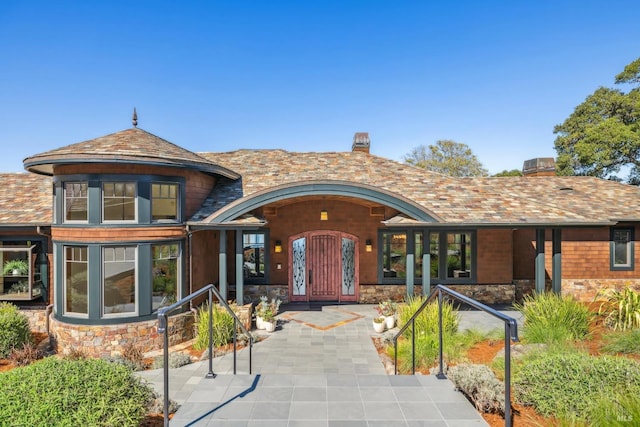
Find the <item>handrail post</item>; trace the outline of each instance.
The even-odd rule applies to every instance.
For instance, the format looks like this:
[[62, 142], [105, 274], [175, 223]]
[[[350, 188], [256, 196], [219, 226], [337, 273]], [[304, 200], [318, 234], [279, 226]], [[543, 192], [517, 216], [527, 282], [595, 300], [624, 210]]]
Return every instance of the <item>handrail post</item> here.
[[164, 348], [163, 355], [163, 378], [164, 386], [163, 407], [164, 427], [169, 427], [169, 365], [169, 354], [168, 350], [169, 346], [168, 331], [167, 323], [168, 321], [168, 317], [166, 313], [159, 314], [159, 322], [158, 331], [163, 333]]
[[397, 358], [398, 360], [397, 353], [397, 342], [398, 338], [396, 337], [394, 337], [394, 375], [396, 375], [398, 374], [397, 365]]
[[209, 322], [208, 326], [209, 332], [209, 344], [208, 342], [209, 358], [208, 362], [209, 364], [209, 370], [207, 374], [206, 373], [206, 378], [215, 378], [216, 374], [213, 371], [213, 294], [211, 288], [208, 293], [208, 300]]
[[235, 318], [233, 320], [233, 374], [236, 375], [236, 366], [237, 358], [236, 354], [237, 346], [236, 340], [237, 342], [237, 322]]
[[505, 322], [505, 383], [505, 426], [511, 427], [512, 423], [511, 414], [511, 361], [510, 353], [511, 347], [510, 343], [511, 337], [511, 322]]
[[412, 324], [412, 375], [415, 375], [415, 327], [415, 319], [413, 319]]
[[442, 305], [443, 301], [442, 290], [438, 287], [438, 318], [439, 340], [439, 372], [437, 375], [437, 379], [446, 379], [446, 376], [443, 371], [444, 367], [443, 356], [443, 322]]

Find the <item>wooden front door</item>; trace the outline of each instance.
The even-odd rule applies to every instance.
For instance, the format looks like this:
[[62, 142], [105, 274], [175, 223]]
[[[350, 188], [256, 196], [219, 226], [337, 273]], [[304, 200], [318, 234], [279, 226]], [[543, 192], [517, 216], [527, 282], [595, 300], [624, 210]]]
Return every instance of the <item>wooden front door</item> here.
[[318, 301], [329, 300], [338, 300], [338, 295], [340, 280], [340, 262], [341, 254], [339, 242], [339, 238], [335, 235], [331, 234], [317, 234], [309, 236], [309, 261], [307, 265], [309, 279], [308, 284], [309, 299]]
[[357, 237], [344, 233], [324, 230], [304, 233], [293, 237], [289, 240], [290, 263], [289, 261], [290, 281], [289, 286], [291, 301], [357, 301], [358, 296]]

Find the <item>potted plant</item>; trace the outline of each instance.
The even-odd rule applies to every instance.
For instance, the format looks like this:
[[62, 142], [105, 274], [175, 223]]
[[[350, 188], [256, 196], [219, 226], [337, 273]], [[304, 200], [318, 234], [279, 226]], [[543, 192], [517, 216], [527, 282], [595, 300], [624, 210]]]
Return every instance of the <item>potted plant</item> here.
[[21, 275], [27, 275], [29, 271], [29, 265], [27, 261], [22, 259], [12, 259], [5, 262], [3, 266], [3, 275], [7, 276], [8, 275], [12, 275], [16, 276]]
[[375, 332], [380, 333], [384, 332], [386, 325], [385, 318], [381, 316], [377, 316], [373, 318], [373, 327]]
[[382, 317], [385, 319], [386, 327], [391, 330], [395, 325], [395, 316], [397, 309], [397, 304], [390, 300], [386, 300], [380, 302], [376, 308], [377, 311], [380, 317]]
[[281, 300], [273, 297], [269, 303], [267, 296], [260, 297], [260, 301], [256, 307], [256, 328], [261, 329], [265, 329], [269, 332], [275, 331], [276, 321], [275, 316], [277, 315], [281, 304]]

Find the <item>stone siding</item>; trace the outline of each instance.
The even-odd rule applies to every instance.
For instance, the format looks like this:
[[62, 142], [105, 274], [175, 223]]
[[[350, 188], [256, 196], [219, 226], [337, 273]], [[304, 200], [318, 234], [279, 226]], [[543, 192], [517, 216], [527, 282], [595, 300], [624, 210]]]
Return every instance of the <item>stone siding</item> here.
[[[468, 285], [447, 285], [448, 288], [474, 299], [485, 304], [511, 304], [515, 302], [516, 292], [516, 284], [510, 284], [478, 285], [470, 284]], [[361, 285], [360, 290], [360, 303], [373, 304], [388, 299], [397, 301], [401, 301], [405, 298], [406, 292], [406, 285]], [[421, 295], [422, 287], [417, 284], [414, 288], [414, 295]]]
[[41, 333], [47, 333], [47, 322], [46, 309], [21, 309], [20, 313], [25, 315], [29, 322], [31, 331]]
[[[154, 319], [146, 321], [113, 325], [78, 325], [65, 323], [51, 317], [51, 335], [53, 336], [57, 352], [61, 354], [66, 354], [73, 349], [79, 350], [92, 357], [113, 357], [121, 354], [124, 347], [132, 343], [139, 347], [145, 353], [163, 348], [163, 336], [157, 332], [158, 321]], [[194, 338], [194, 313], [188, 312], [169, 317], [168, 323], [169, 341], [170, 347]]]
[[598, 293], [604, 289], [610, 289], [621, 290], [628, 286], [640, 293], [640, 279], [631, 280], [609, 279], [562, 279], [562, 294], [572, 296], [582, 302], [591, 302], [597, 299], [603, 299], [598, 297]]

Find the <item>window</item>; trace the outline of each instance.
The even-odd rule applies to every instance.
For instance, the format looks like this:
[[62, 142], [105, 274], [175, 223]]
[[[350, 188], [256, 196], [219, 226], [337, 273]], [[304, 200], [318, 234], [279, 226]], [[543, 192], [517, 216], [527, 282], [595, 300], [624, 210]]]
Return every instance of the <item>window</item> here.
[[420, 282], [427, 267], [423, 263], [423, 255], [427, 252], [430, 256], [429, 272], [432, 283], [468, 283], [474, 280], [475, 246], [475, 231], [462, 232], [417, 230], [415, 231], [385, 231], [381, 232], [381, 251], [382, 279], [383, 283], [398, 283], [406, 280], [406, 265], [408, 253], [414, 253], [414, 282]]
[[446, 279], [454, 279], [471, 277], [471, 233], [446, 233]]
[[260, 278], [265, 278], [265, 233], [243, 233], [243, 276], [245, 279]]
[[134, 221], [136, 218], [136, 210], [135, 206], [136, 196], [136, 184], [132, 182], [112, 182], [103, 184], [103, 221]]
[[383, 268], [383, 277], [388, 278], [402, 278], [406, 277], [406, 266], [407, 244], [407, 234], [403, 232], [385, 232], [382, 234]]
[[178, 220], [177, 206], [178, 206], [178, 184], [167, 184], [153, 183], [151, 186], [151, 211], [152, 221], [174, 221]]
[[88, 270], [87, 247], [83, 246], [65, 246], [64, 249], [64, 310], [65, 314], [69, 314], [88, 315]]
[[633, 244], [634, 238], [633, 233], [633, 229], [628, 229], [616, 228], [611, 230], [610, 255], [611, 270], [634, 270], [634, 248]]
[[114, 247], [104, 247], [102, 252], [103, 260], [102, 292], [103, 312], [104, 315], [133, 314], [137, 313], [136, 300], [136, 295], [137, 291], [136, 282], [136, 248], [132, 246], [116, 246]]
[[87, 182], [64, 182], [64, 221], [88, 221], [88, 207], [87, 186]]
[[170, 305], [178, 300], [178, 273], [179, 245], [176, 243], [172, 244], [151, 245], [152, 257], [152, 310], [155, 311], [162, 307]]

